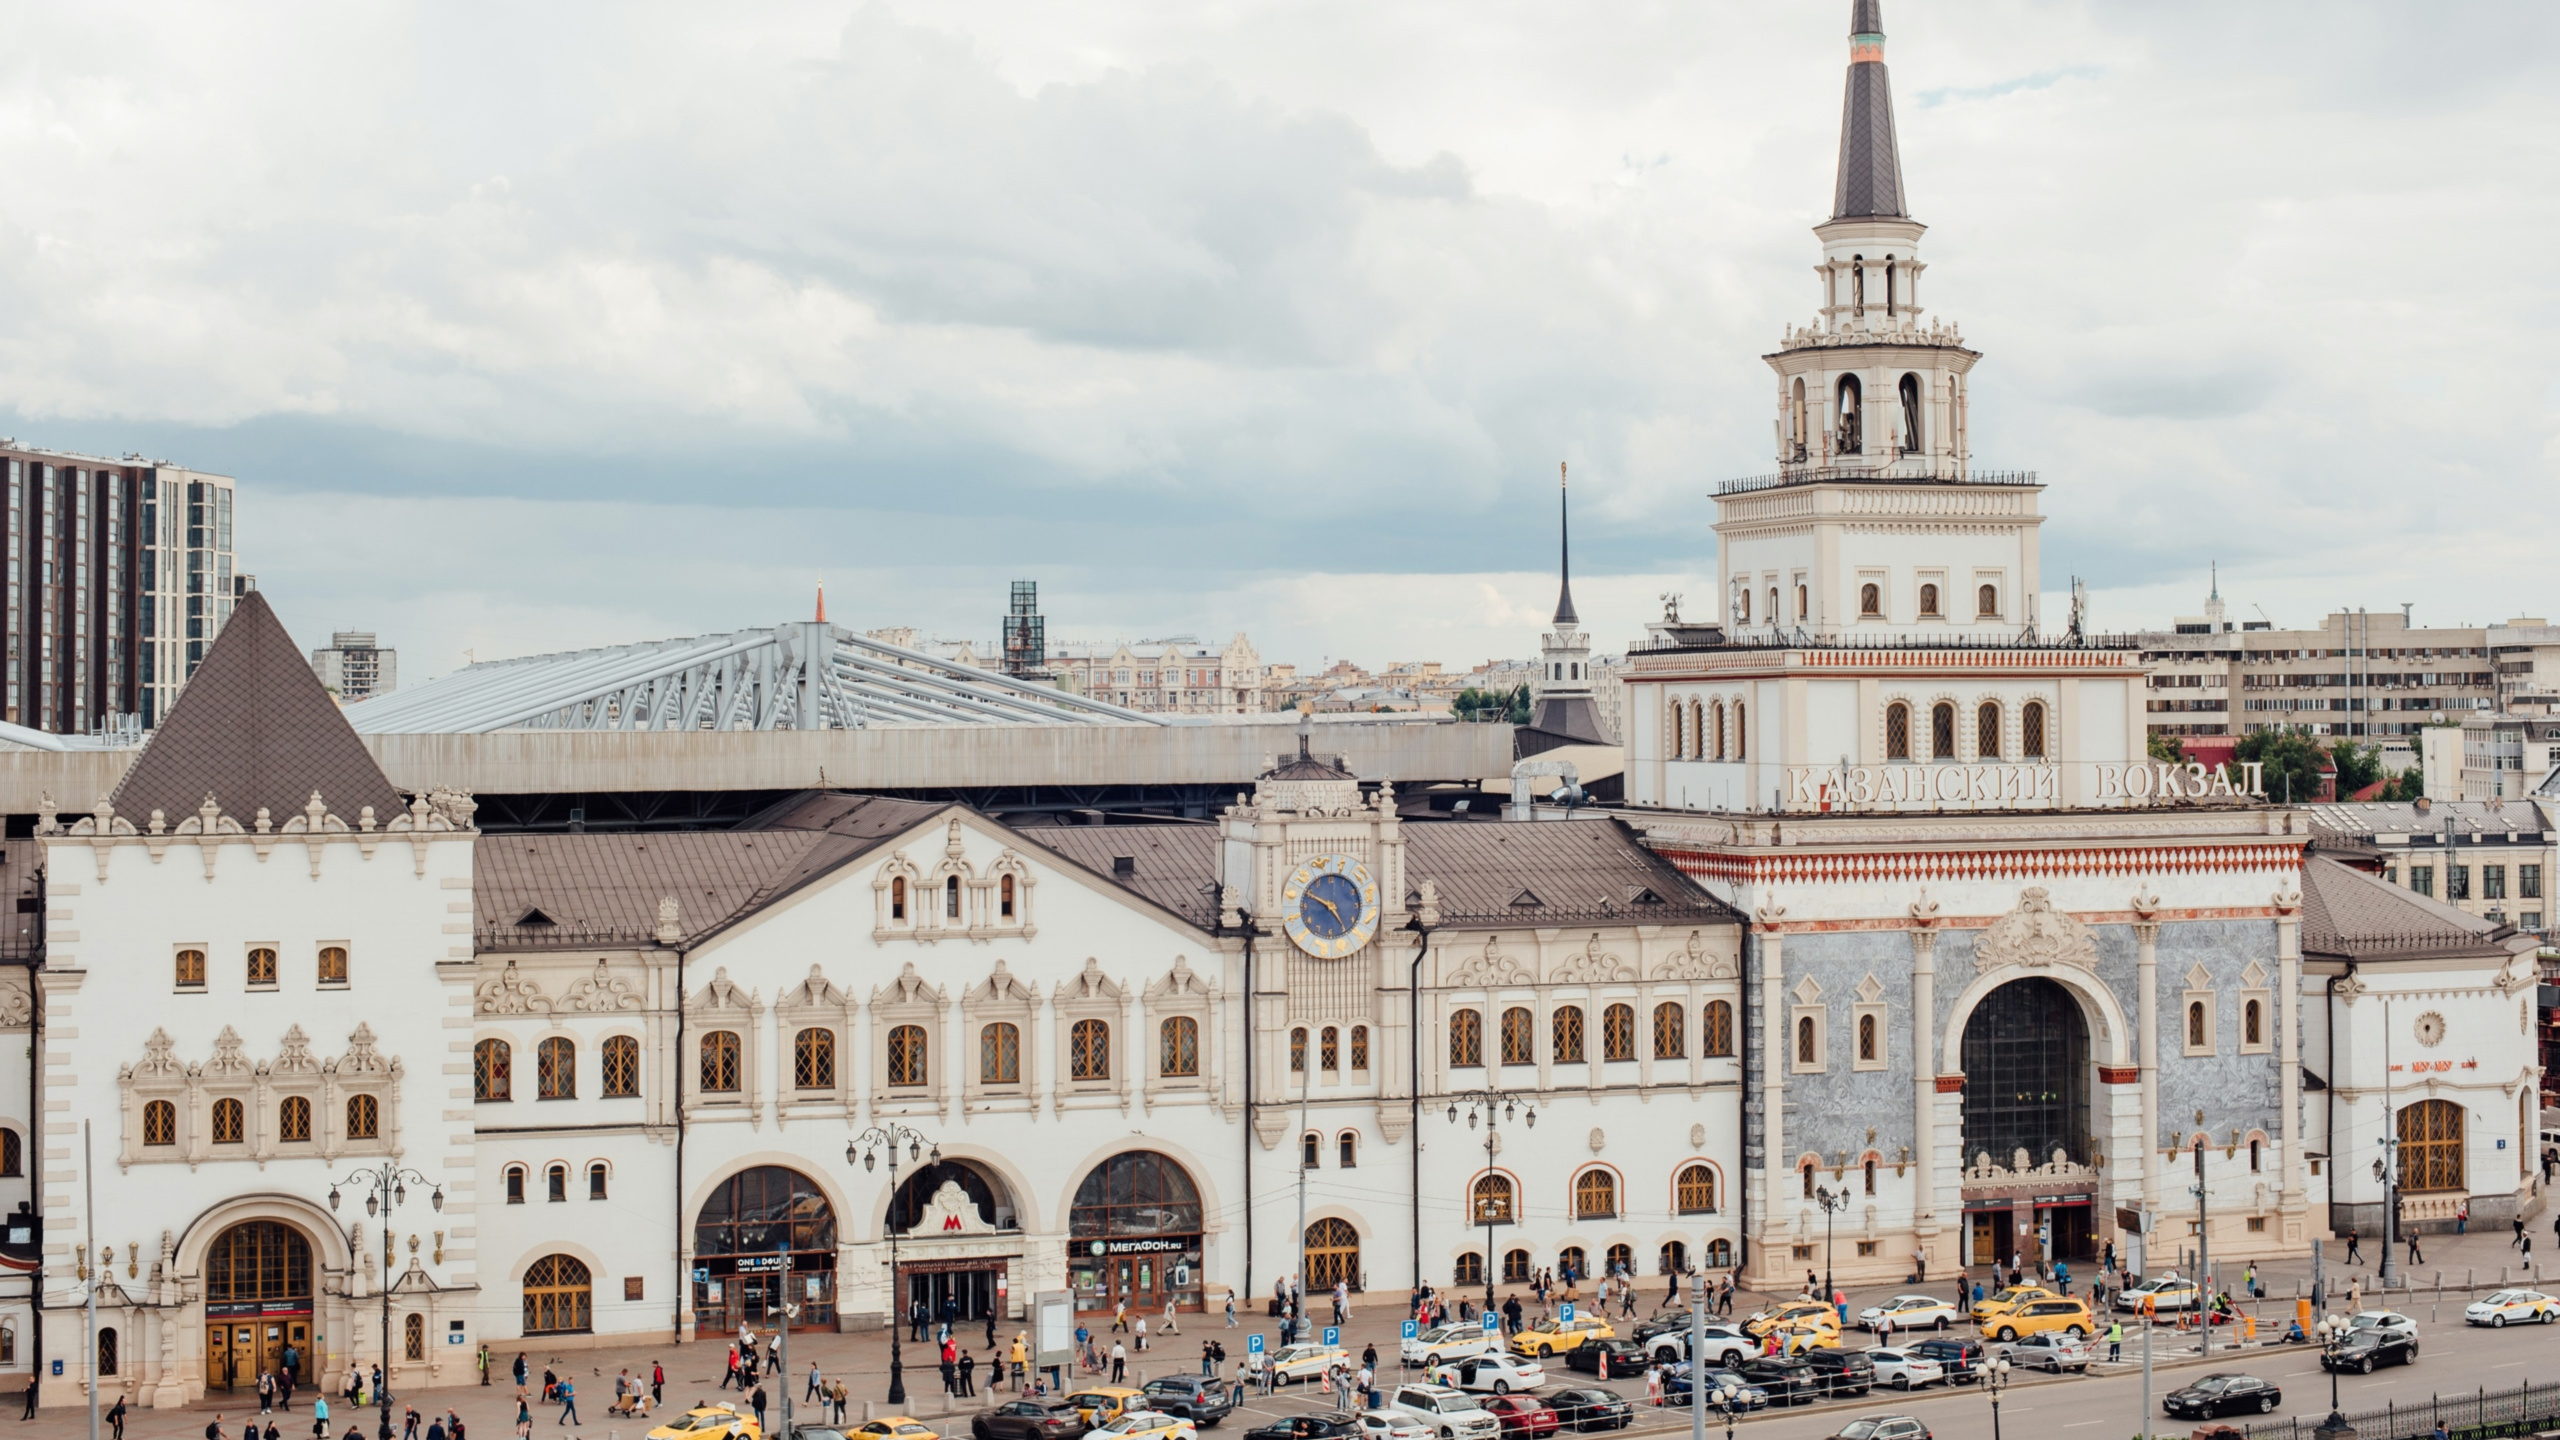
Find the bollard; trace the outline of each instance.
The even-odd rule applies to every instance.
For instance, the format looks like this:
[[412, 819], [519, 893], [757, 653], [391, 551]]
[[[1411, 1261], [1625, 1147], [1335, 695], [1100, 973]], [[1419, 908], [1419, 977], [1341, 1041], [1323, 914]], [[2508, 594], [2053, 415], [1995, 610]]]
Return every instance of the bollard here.
[[863, 1419], [868, 1422], [875, 1418], [875, 1409], [873, 1401], [866, 1399], [863, 1403]]

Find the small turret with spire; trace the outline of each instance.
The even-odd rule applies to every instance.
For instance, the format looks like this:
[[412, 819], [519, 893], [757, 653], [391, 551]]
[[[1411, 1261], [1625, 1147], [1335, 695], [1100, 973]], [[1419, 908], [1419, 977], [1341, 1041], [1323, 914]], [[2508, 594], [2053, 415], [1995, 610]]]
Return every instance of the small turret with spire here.
[[1589, 638], [1581, 630], [1570, 587], [1569, 508], [1569, 464], [1560, 464], [1559, 597], [1551, 628], [1543, 637], [1541, 666], [1531, 724], [1516, 736], [1515, 753], [1523, 757], [1564, 744], [1616, 744], [1601, 722], [1592, 695]]

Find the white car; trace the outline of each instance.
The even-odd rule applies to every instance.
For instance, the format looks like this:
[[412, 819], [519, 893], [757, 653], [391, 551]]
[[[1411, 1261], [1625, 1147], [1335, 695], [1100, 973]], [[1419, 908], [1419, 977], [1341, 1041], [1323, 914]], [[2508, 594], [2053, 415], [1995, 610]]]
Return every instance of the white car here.
[[1317, 1344], [1298, 1344], [1284, 1347], [1273, 1355], [1270, 1362], [1276, 1384], [1282, 1385], [1321, 1379], [1327, 1370], [1336, 1365], [1351, 1366], [1351, 1356], [1340, 1347]]
[[2008, 1360], [2014, 1367], [2047, 1370], [2057, 1374], [2067, 1370], [2086, 1371], [2095, 1358], [2094, 1341], [2073, 1335], [2067, 1331], [2048, 1331], [2034, 1334], [2013, 1342], [2000, 1342], [1989, 1347], [1991, 1358]]
[[2349, 1323], [2352, 1330], [2374, 1329], [2388, 1335], [2416, 1338], [2416, 1326], [2413, 1318], [2396, 1312], [2368, 1310], [2352, 1316]]
[[1537, 1361], [1518, 1355], [1495, 1352], [1447, 1362], [1429, 1371], [1425, 1377], [1430, 1383], [1470, 1392], [1488, 1392], [1499, 1395], [1532, 1391], [1546, 1383], [1546, 1375]]
[[1889, 1319], [1893, 1331], [1910, 1331], [1922, 1329], [1946, 1330], [1967, 1318], [1953, 1303], [1924, 1295], [1901, 1295], [1861, 1311], [1857, 1317], [1859, 1326], [1870, 1331], [1880, 1331]]
[[1904, 1390], [1918, 1389], [1933, 1383], [1947, 1383], [1947, 1374], [1941, 1362], [1915, 1352], [1892, 1348], [1877, 1348], [1867, 1352], [1875, 1367], [1874, 1383]]
[[[1732, 1368], [1759, 1354], [1759, 1343], [1743, 1331], [1729, 1324], [1718, 1323], [1704, 1326], [1704, 1352], [1709, 1365]], [[1646, 1342], [1648, 1357], [1658, 1361], [1675, 1364], [1688, 1360], [1689, 1332], [1684, 1329], [1657, 1335]]]
[[1359, 1413], [1355, 1422], [1362, 1440], [1432, 1440], [1433, 1430], [1414, 1416], [1388, 1410], [1372, 1409]]
[[1394, 1388], [1386, 1405], [1378, 1408], [1390, 1413], [1406, 1416], [1429, 1429], [1436, 1440], [1494, 1440], [1501, 1430], [1500, 1421], [1472, 1396], [1449, 1387], [1427, 1384], [1400, 1384]]
[[2151, 1300], [2155, 1313], [2192, 1308], [2200, 1304], [2201, 1292], [2196, 1282], [2170, 1275], [2148, 1281], [2118, 1292], [2112, 1303], [2115, 1310], [2131, 1313], [2141, 1312], [2146, 1299]]
[[2519, 1323], [2536, 1323], [2547, 1324], [2560, 1317], [2560, 1301], [2539, 1291], [2512, 1289], [2495, 1292], [2466, 1307], [2465, 1318], [2469, 1324], [2496, 1327]]
[[1434, 1369], [1445, 1362], [1497, 1349], [1496, 1332], [1485, 1331], [1479, 1323], [1452, 1323], [1425, 1330], [1413, 1338], [1400, 1340], [1400, 1356], [1406, 1362]]

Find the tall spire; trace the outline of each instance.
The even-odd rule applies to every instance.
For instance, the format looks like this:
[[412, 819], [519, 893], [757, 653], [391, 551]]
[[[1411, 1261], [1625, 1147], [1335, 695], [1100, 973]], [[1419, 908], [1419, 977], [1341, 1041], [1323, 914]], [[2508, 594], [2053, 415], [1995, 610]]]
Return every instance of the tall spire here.
[[1847, 77], [1833, 219], [1872, 217], [1909, 218], [1904, 193], [1884, 51], [1881, 0], [1852, 0], [1852, 57]]
[[1553, 623], [1559, 627], [1578, 627], [1578, 618], [1570, 592], [1568, 463], [1560, 462], [1560, 570], [1561, 584], [1559, 600]]

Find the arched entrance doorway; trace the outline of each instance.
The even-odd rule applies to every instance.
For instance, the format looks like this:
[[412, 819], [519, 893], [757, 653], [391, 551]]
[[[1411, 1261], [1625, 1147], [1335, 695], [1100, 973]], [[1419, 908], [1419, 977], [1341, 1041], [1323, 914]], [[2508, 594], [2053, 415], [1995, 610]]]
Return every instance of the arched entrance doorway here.
[[[1970, 1169], [1985, 1160], [1998, 1170], [2016, 1170], [2022, 1151], [2028, 1166], [2048, 1166], [2058, 1152], [2072, 1165], [2087, 1166], [2092, 1158], [2089, 1120], [2091, 1065], [2089, 1025], [2077, 999], [2055, 980], [2034, 976], [2002, 984], [1985, 996], [1968, 1019], [1962, 1039], [1964, 1164]], [[1979, 1265], [2005, 1265], [2018, 1257], [2086, 1258], [2091, 1252], [2094, 1182], [2083, 1191], [2047, 1182], [2007, 1186], [1969, 1181], [1965, 1198], [1970, 1261]]]
[[1348, 1222], [1338, 1218], [1327, 1218], [1310, 1225], [1305, 1232], [1305, 1288], [1309, 1293], [1322, 1294], [1339, 1282], [1355, 1292], [1362, 1288], [1358, 1231]]
[[1089, 1173], [1079, 1187], [1070, 1213], [1069, 1272], [1079, 1310], [1102, 1311], [1125, 1299], [1133, 1309], [1160, 1308], [1169, 1300], [1183, 1309], [1202, 1306], [1204, 1212], [1196, 1185], [1181, 1165], [1169, 1157], [1153, 1151], [1131, 1151], [1111, 1157]]
[[2467, 1169], [2465, 1161], [2465, 1110], [2459, 1103], [2441, 1099], [2429, 1099], [2401, 1108], [2396, 1117], [2401, 1190], [2414, 1195], [2434, 1192], [2467, 1195]]
[[207, 1385], [210, 1389], [254, 1388], [259, 1374], [281, 1369], [288, 1346], [295, 1351], [303, 1383], [311, 1382], [311, 1333], [314, 1281], [310, 1241], [299, 1229], [275, 1220], [258, 1220], [232, 1226], [214, 1239], [205, 1263]]
[[[971, 1160], [951, 1158], [925, 1165], [904, 1179], [890, 1201], [888, 1224], [912, 1246], [900, 1266], [900, 1316], [911, 1318], [917, 1314], [954, 1323], [1006, 1317], [1010, 1309], [1007, 1280], [1009, 1262], [1019, 1251], [987, 1243], [987, 1230], [1018, 1236], [1019, 1224], [1013, 1198], [1001, 1177]], [[948, 1248], [929, 1243], [939, 1241], [950, 1241]]]
[[813, 1180], [785, 1167], [767, 1166], [746, 1170], [719, 1184], [698, 1214], [694, 1240], [695, 1303], [698, 1335], [734, 1334], [742, 1323], [764, 1332], [782, 1323], [786, 1277], [791, 1300], [802, 1307], [792, 1329], [835, 1329], [836, 1320], [836, 1226], [831, 1206]]

